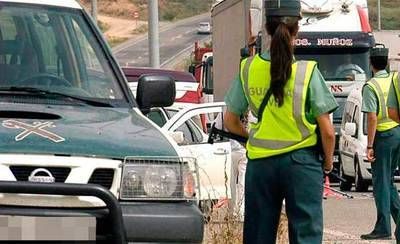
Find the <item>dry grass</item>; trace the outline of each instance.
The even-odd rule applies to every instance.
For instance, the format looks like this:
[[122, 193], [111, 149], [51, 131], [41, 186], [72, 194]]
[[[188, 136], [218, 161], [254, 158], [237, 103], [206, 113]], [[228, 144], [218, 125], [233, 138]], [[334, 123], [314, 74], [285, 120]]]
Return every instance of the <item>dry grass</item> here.
[[[211, 214], [206, 226], [205, 233], [204, 243], [213, 244], [241, 244], [243, 236], [242, 234], [243, 228], [243, 223], [240, 219], [238, 214], [229, 210], [229, 208], [223, 208], [219, 209], [214, 209]], [[285, 244], [289, 242], [288, 235], [288, 221], [285, 213], [282, 211], [280, 222], [278, 229], [277, 238], [277, 244]]]
[[283, 212], [282, 211], [280, 221], [278, 229], [277, 238], [277, 243], [280, 244], [285, 244], [289, 242], [288, 235], [288, 220], [286, 214]]
[[128, 38], [124, 37], [108, 36], [106, 36], [106, 39], [107, 41], [111, 48], [112, 47], [113, 47], [126, 41], [127, 41]]
[[[243, 204], [244, 196], [240, 194], [240, 198], [237, 204], [228, 200], [218, 202], [212, 205], [213, 201], [206, 201], [210, 204], [205, 209], [203, 206], [203, 212], [205, 216], [206, 224], [204, 243], [215, 244], [238, 244], [243, 243], [243, 217], [241, 211], [241, 205]], [[282, 212], [277, 235], [277, 243], [280, 244], [288, 243], [288, 223], [285, 212]], [[225, 183], [225, 196], [228, 196], [228, 183], [227, 166], [227, 162], [225, 161], [224, 173]], [[222, 202], [223, 204], [218, 204]]]
[[[115, 17], [133, 19], [133, 15], [135, 11], [139, 11], [139, 13], [141, 9], [129, 0], [99, 0], [98, 3], [98, 9], [100, 14], [102, 14]], [[84, 5], [85, 9], [90, 10], [91, 5], [91, 1], [89, 0], [78, 0]]]
[[135, 35], [144, 33], [148, 32], [148, 24], [146, 23], [147, 24], [143, 24], [133, 30], [132, 33], [133, 34]]
[[98, 26], [103, 33], [107, 32], [110, 28], [110, 25], [109, 24], [102, 21], [98, 20]]

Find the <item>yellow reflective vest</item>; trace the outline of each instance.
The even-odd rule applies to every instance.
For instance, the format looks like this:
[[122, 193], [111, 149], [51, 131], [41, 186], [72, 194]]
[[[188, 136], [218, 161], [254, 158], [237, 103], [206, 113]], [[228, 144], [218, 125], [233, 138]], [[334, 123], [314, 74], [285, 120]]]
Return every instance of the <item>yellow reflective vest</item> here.
[[395, 73], [390, 73], [389, 77], [379, 77], [373, 78], [367, 82], [367, 86], [371, 87], [375, 94], [378, 100], [377, 131], [381, 132], [386, 131], [393, 128], [397, 126], [398, 124], [389, 118], [388, 114], [387, 101], [391, 83], [393, 79], [395, 79]]
[[400, 80], [399, 76], [397, 72], [394, 72], [393, 74], [393, 78], [392, 80], [395, 91], [396, 97], [397, 97], [397, 101], [400, 107]]
[[[280, 108], [275, 102], [274, 96], [272, 95], [263, 113], [262, 123], [250, 123], [249, 139], [247, 143], [247, 151], [249, 159], [254, 159], [273, 156], [285, 153], [302, 148], [313, 146], [317, 143], [316, 125], [309, 122], [305, 115], [305, 110], [307, 94], [309, 85], [313, 71], [316, 66], [316, 62], [310, 61], [297, 61], [292, 64], [292, 73], [290, 78], [286, 84], [284, 90], [284, 103]], [[270, 74], [270, 61], [265, 60], [259, 55], [242, 60], [241, 66], [240, 76], [245, 94], [249, 104], [249, 107], [253, 115], [257, 115], [260, 106], [270, 86], [271, 79]]]

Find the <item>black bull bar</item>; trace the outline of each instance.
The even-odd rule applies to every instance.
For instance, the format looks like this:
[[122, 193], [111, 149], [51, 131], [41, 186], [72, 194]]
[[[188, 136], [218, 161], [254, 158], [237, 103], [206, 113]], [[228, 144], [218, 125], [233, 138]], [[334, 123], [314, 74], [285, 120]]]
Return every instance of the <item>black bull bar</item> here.
[[[108, 210], [107, 219], [110, 230], [110, 234], [112, 238], [112, 243], [119, 244], [123, 244], [127, 243], [121, 208], [117, 199], [110, 191], [100, 185], [90, 184], [77, 184], [55, 183], [42, 183], [7, 181], [0, 181], [0, 193], [26, 194], [55, 195], [80, 196], [91, 196], [99, 198], [105, 203]], [[0, 209], [7, 211], [7, 207], [1, 206]], [[15, 211], [10, 210], [16, 216]], [[0, 214], [6, 214], [3, 210]]]

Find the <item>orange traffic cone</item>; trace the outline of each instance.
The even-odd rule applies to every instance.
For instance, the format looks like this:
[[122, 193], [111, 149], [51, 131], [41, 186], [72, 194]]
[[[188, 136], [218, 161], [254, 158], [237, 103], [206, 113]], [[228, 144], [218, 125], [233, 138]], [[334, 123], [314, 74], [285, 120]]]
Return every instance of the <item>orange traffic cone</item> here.
[[326, 175], [324, 185], [323, 198], [325, 199], [329, 196], [333, 196], [337, 198], [341, 198], [342, 196], [338, 194], [331, 190], [329, 177], [327, 176]]

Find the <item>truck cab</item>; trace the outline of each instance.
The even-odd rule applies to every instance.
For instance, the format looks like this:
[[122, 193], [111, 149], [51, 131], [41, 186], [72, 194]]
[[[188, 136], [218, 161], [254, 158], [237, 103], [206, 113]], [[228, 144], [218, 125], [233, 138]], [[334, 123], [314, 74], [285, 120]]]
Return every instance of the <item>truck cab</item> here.
[[193, 160], [181, 157], [176, 143], [144, 116], [153, 107], [169, 106], [174, 102], [175, 88], [173, 80], [169, 77], [153, 75], [143, 76], [138, 82], [138, 91], [135, 99], [122, 72], [98, 29], [84, 10], [75, 0], [0, 0], [0, 193], [1, 215], [21, 223], [17, 227], [23, 231], [33, 227], [23, 224], [25, 218], [33, 218], [37, 223], [51, 219], [51, 231], [42, 226], [42, 235], [24, 236], [30, 240], [40, 238], [48, 240], [70, 240], [75, 236], [61, 225], [65, 219], [74, 219], [74, 227], [87, 234], [85, 240], [104, 240], [108, 243], [143, 242], [201, 243], [203, 236], [203, 217], [197, 206], [197, 201], [193, 191], [195, 181], [192, 170]]
[[339, 107], [333, 114], [333, 121], [336, 133], [335, 166], [338, 170], [340, 162], [338, 142], [339, 141], [343, 110], [346, 102], [347, 96], [357, 83], [364, 83], [370, 78], [372, 73], [369, 64], [369, 49], [374, 46], [375, 42], [369, 23], [367, 4], [365, 0], [351, 1], [342, 1], [332, 0], [315, 2], [316, 1], [302, 1], [302, 11], [303, 17], [300, 23], [300, 30], [294, 44], [296, 48], [295, 53], [296, 58], [300, 60], [314, 60], [318, 62], [318, 67], [328, 86], [338, 102]]

